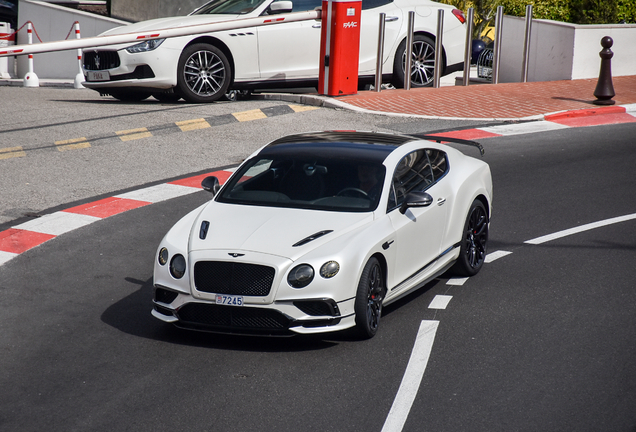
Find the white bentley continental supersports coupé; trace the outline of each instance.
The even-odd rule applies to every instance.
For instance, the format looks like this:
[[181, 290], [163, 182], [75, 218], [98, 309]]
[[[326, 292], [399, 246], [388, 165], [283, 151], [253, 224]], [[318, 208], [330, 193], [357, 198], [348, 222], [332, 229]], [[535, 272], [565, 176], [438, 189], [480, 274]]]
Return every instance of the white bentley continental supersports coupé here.
[[[201, 185], [215, 197], [177, 222], [160, 243], [155, 260], [153, 317], [183, 328], [233, 334], [286, 335], [331, 332], [354, 327], [361, 338], [371, 338], [377, 331], [384, 306], [419, 288], [448, 270], [466, 276], [475, 275], [483, 265], [486, 253], [493, 190], [489, 165], [440, 142], [442, 137], [396, 135], [365, 132], [318, 132], [287, 136], [270, 143], [251, 155], [221, 187], [216, 177], [207, 177]], [[474, 142], [442, 138], [451, 141], [482, 147]]]

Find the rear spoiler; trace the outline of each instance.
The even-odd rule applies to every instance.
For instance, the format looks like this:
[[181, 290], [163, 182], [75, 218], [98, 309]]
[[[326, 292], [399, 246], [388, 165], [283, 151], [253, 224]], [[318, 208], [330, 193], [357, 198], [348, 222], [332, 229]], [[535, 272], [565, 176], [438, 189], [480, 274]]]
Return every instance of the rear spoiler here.
[[475, 147], [479, 149], [481, 156], [485, 155], [485, 151], [482, 145], [474, 141], [456, 138], [451, 137], [447, 137], [435, 135], [417, 134], [408, 134], [416, 138], [438, 142], [436, 143], [450, 142], [458, 144], [467, 145]]

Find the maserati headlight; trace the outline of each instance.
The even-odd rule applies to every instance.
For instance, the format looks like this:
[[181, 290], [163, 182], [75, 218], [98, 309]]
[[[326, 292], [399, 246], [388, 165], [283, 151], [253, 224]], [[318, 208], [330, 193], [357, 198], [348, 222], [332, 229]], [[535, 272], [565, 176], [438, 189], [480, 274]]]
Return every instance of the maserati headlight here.
[[144, 52], [151, 51], [157, 48], [163, 43], [165, 39], [154, 39], [152, 40], [145, 41], [127, 48], [125, 49], [130, 53], [139, 53]]
[[340, 268], [339, 263], [335, 261], [330, 261], [324, 264], [323, 264], [320, 270], [320, 276], [326, 279], [332, 278], [333, 277], [339, 272]]
[[170, 273], [175, 279], [179, 279], [183, 277], [185, 273], [186, 269], [186, 261], [183, 255], [177, 253], [172, 259], [170, 263]]
[[312, 282], [314, 275], [314, 269], [310, 265], [306, 264], [301, 264], [291, 270], [289, 274], [287, 279], [290, 286], [294, 288], [304, 288]]
[[164, 248], [161, 248], [159, 252], [158, 259], [159, 264], [163, 266], [168, 262], [169, 254], [167, 248], [163, 247]]

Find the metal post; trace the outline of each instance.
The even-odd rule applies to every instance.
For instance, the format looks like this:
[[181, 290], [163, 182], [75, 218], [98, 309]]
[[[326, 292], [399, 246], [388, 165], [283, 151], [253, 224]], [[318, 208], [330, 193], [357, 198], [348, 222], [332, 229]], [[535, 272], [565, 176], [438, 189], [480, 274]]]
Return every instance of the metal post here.
[[435, 54], [434, 77], [434, 83], [433, 88], [440, 88], [440, 80], [442, 72], [442, 53], [443, 47], [442, 40], [443, 30], [444, 10], [439, 8], [437, 19], [437, 28], [435, 48]]
[[[84, 88], [81, 81], [84, 81], [84, 78], [82, 66], [82, 50], [78, 48], [77, 52], [77, 56], [79, 69], [78, 73], [75, 77], [74, 82], [74, 88], [79, 89]], [[80, 24], [77, 20], [74, 24], [75, 30], [76, 39], [81, 39], [80, 28]]]
[[379, 26], [378, 43], [376, 65], [375, 88], [376, 93], [381, 91], [382, 77], [382, 70], [384, 45], [385, 29], [385, 21], [386, 13], [379, 13]]
[[406, 41], [404, 73], [404, 89], [409, 91], [411, 87], [412, 61], [412, 52], [415, 12], [409, 10], [408, 15], [407, 39]]
[[[34, 65], [33, 54], [28, 54], [28, 70], [27, 74], [23, 77], [23, 87], [39, 87], [39, 79], [37, 75], [34, 71]], [[33, 26], [30, 20], [27, 24], [27, 33], [28, 45], [32, 45], [33, 41], [33, 37], [32, 34], [33, 30]]]
[[498, 6], [497, 9], [495, 25], [495, 32], [494, 51], [493, 55], [492, 76], [492, 84], [498, 84], [499, 80], [499, 68], [501, 48], [502, 27], [503, 19], [503, 6]]
[[471, 58], [472, 52], [472, 36], [474, 21], [474, 9], [469, 7], [468, 12], [467, 20], [468, 24], [466, 32], [465, 57], [464, 55], [464, 69], [462, 85], [467, 86], [469, 85], [470, 77]]
[[329, 95], [329, 76], [330, 68], [329, 63], [331, 39], [332, 17], [332, 12], [333, 8], [331, 0], [329, 0], [327, 4], [327, 10], [326, 21], [323, 14], [322, 19], [322, 24], [327, 26], [325, 46], [325, 57], [324, 76], [323, 91], [325, 95]]
[[597, 99], [593, 103], [597, 105], [612, 105], [616, 102], [612, 99], [615, 95], [612, 81], [611, 64], [611, 60], [614, 54], [610, 48], [613, 46], [613, 38], [606, 36], [601, 39], [601, 44], [603, 48], [599, 54], [601, 58], [601, 64], [599, 77], [594, 95]]
[[528, 79], [528, 73], [529, 59], [531, 36], [532, 19], [532, 15], [533, 5], [527, 5], [526, 9], [525, 26], [525, 30], [524, 51], [522, 69], [522, 75], [521, 80], [525, 83]]

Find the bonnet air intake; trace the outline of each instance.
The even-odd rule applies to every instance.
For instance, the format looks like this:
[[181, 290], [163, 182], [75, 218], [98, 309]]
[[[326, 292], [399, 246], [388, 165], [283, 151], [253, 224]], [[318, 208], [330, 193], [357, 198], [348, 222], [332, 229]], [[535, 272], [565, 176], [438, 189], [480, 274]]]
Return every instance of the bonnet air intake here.
[[301, 240], [293, 245], [293, 247], [298, 247], [306, 244], [323, 236], [332, 232], [334, 231], [332, 230], [323, 230], [309, 236]]

